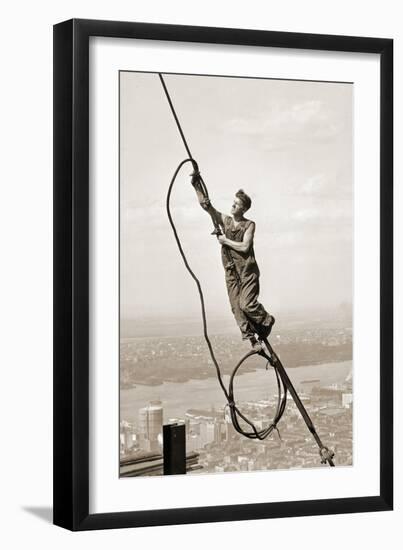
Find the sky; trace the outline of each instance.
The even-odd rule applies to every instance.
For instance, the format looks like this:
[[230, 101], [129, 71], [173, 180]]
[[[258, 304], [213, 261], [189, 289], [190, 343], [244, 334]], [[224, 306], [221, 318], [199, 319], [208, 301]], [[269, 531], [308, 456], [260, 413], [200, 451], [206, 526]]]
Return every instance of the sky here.
[[[352, 302], [353, 232], [352, 84], [186, 75], [164, 75], [165, 81], [193, 156], [197, 161], [214, 207], [228, 214], [235, 192], [241, 187], [252, 197], [252, 206], [245, 216], [256, 222], [254, 248], [260, 271], [261, 301], [272, 314], [309, 309], [324, 309], [330, 312], [341, 304]], [[176, 318], [194, 318], [201, 314], [197, 289], [185, 269], [172, 234], [165, 209], [166, 193], [175, 168], [187, 155], [157, 74], [151, 73], [121, 72], [120, 77], [120, 240], [121, 318], [138, 320], [157, 317], [162, 320]], [[199, 206], [190, 181], [191, 166], [186, 165], [179, 175], [172, 194], [172, 212], [190, 264], [200, 279], [205, 293], [207, 312], [212, 318], [231, 317], [220, 256], [220, 246], [211, 233], [211, 219]]]

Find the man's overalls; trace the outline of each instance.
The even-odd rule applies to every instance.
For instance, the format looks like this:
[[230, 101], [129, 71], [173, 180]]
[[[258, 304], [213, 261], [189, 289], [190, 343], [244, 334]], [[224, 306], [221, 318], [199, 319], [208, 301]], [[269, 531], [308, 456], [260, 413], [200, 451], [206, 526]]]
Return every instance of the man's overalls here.
[[[226, 282], [228, 294], [233, 314], [241, 331], [243, 340], [253, 338], [256, 331], [259, 327], [269, 325], [270, 317], [263, 306], [258, 302], [259, 290], [259, 277], [260, 273], [255, 258], [253, 247], [246, 253], [240, 252], [230, 249], [230, 258], [231, 256], [234, 264], [230, 264], [225, 245], [222, 248], [222, 259], [226, 274]], [[229, 216], [223, 216], [223, 228], [225, 236], [229, 239], [238, 242], [242, 242], [246, 230], [253, 222], [249, 220], [240, 221], [235, 228], [233, 218]], [[250, 320], [255, 328], [251, 327]]]

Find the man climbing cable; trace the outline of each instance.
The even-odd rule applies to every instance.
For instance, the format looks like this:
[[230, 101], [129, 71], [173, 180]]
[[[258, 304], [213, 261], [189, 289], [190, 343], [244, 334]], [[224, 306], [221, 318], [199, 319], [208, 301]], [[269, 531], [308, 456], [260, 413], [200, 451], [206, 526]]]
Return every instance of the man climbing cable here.
[[[166, 200], [167, 215], [179, 250], [187, 270], [197, 285], [202, 313], [204, 335], [212, 361], [216, 369], [218, 381], [227, 400], [233, 425], [237, 432], [250, 439], [263, 440], [275, 429], [284, 412], [287, 400], [287, 391], [289, 391], [308, 428], [320, 449], [321, 463], [327, 463], [334, 468], [334, 452], [323, 445], [307, 412], [280, 360], [267, 339], [275, 320], [258, 301], [259, 289], [259, 270], [254, 256], [253, 243], [255, 224], [243, 216], [251, 205], [251, 200], [242, 189], [236, 193], [231, 212], [232, 216], [223, 215], [212, 206], [208, 197], [208, 191], [200, 174], [197, 163], [192, 156], [182, 130], [162, 75], [158, 74], [188, 155], [177, 167], [168, 189]], [[203, 293], [199, 280], [188, 263], [170, 210], [170, 199], [173, 186], [180, 170], [186, 163], [192, 163], [193, 167], [192, 182], [201, 205], [211, 216], [215, 228], [214, 233], [222, 247], [223, 262], [226, 272], [226, 281], [231, 307], [244, 339], [249, 339], [253, 348], [236, 365], [230, 378], [228, 391], [223, 381], [219, 364], [216, 358], [208, 333]], [[245, 360], [256, 352], [265, 357], [275, 370], [279, 392], [277, 411], [272, 422], [268, 427], [258, 430], [255, 425], [240, 412], [235, 401], [233, 387], [234, 376]], [[243, 426], [238, 422], [241, 417]], [[256, 341], [257, 334], [260, 341]]]
[[192, 184], [195, 189], [199, 202], [203, 209], [209, 213], [216, 227], [220, 227], [224, 234], [217, 234], [217, 238], [222, 247], [222, 259], [225, 270], [226, 284], [232, 311], [242, 334], [243, 339], [248, 339], [255, 350], [261, 349], [261, 344], [257, 340], [255, 334], [261, 339], [267, 338], [270, 333], [275, 321], [274, 317], [268, 313], [258, 300], [259, 290], [259, 269], [254, 255], [253, 242], [255, 227], [255, 223], [243, 216], [251, 206], [251, 199], [243, 190], [239, 190], [235, 195], [231, 211], [231, 216], [225, 215], [215, 209], [205, 195], [199, 171], [195, 170], [192, 176]]

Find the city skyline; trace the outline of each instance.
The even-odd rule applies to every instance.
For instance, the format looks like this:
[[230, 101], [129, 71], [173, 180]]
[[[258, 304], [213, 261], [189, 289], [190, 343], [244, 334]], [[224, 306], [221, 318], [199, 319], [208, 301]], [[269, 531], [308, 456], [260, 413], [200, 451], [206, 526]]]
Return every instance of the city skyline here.
[[[279, 444], [276, 433], [262, 442], [251, 443], [236, 433], [226, 410], [226, 400], [217, 381], [214, 367], [210, 361], [203, 336], [187, 336], [129, 338], [121, 343], [120, 400], [122, 476], [160, 475], [162, 446], [162, 425], [173, 422], [186, 424], [186, 453], [198, 453], [192, 455], [189, 473], [215, 473], [229, 471], [251, 471], [268, 468], [320, 467], [317, 447], [294, 404], [289, 397], [285, 413], [278, 426], [283, 442]], [[338, 465], [350, 465], [352, 461], [352, 416], [353, 400], [352, 377], [352, 329], [339, 321], [338, 325], [305, 327], [297, 325], [273, 334], [272, 341], [311, 417], [323, 441], [329, 446], [336, 445]], [[235, 398], [238, 406], [259, 429], [267, 429], [276, 409], [277, 391], [274, 373], [262, 358], [253, 357], [244, 365], [235, 382]], [[242, 342], [236, 334], [212, 335], [211, 341], [226, 385], [236, 362], [242, 354]]]
[[[144, 463], [153, 457], [162, 456], [162, 425], [169, 423], [184, 423], [186, 428], [186, 455], [198, 456], [189, 472], [198, 473], [217, 473], [282, 468], [321, 467], [317, 446], [309, 433], [294, 402], [289, 403], [284, 416], [278, 426], [279, 430], [263, 441], [244, 440], [234, 429], [225, 407], [205, 409], [190, 409], [185, 411], [182, 418], [174, 418], [163, 420], [163, 402], [153, 401], [146, 407], [139, 410], [139, 420], [137, 424], [123, 420], [120, 425], [121, 441], [121, 474], [127, 477], [139, 475], [162, 475], [162, 470], [153, 466], [149, 469], [144, 467]], [[336, 453], [338, 466], [352, 466], [352, 382], [349, 374], [337, 383], [327, 385], [316, 379], [303, 381], [305, 391], [299, 395], [306, 405], [309, 404], [310, 414], [320, 432], [326, 437], [328, 443]], [[265, 400], [239, 402], [243, 412], [251, 418], [259, 429], [269, 426], [275, 409], [276, 397]], [[159, 429], [154, 419], [152, 437], [148, 427], [143, 424], [144, 412], [150, 408], [158, 411]], [[137, 466], [138, 462], [143, 466], [142, 471]]]

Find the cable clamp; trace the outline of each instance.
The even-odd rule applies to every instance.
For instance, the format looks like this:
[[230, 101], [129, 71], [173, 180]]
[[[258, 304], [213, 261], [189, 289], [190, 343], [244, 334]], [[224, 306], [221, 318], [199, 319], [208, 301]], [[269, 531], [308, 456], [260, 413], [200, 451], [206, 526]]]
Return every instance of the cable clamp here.
[[320, 449], [319, 453], [321, 457], [321, 462], [322, 464], [326, 464], [327, 461], [332, 460], [335, 455], [335, 453], [327, 447], [325, 446]]

